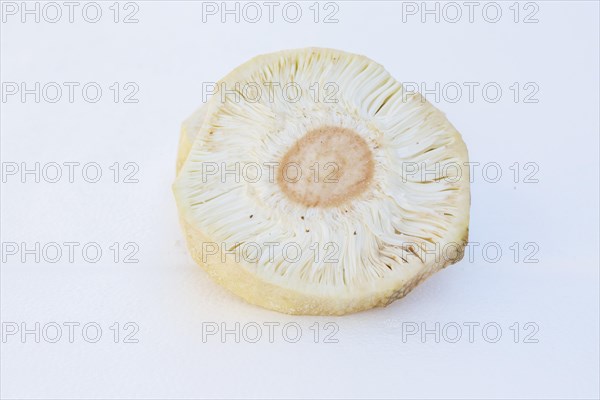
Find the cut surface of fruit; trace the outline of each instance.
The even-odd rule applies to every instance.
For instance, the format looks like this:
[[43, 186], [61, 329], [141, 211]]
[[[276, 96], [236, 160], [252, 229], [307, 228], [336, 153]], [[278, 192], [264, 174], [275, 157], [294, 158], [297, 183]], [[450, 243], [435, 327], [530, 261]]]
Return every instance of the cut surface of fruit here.
[[434, 272], [461, 259], [467, 241], [470, 199], [467, 149], [459, 134], [442, 113], [417, 93], [409, 93], [381, 66], [366, 57], [329, 49], [308, 48], [263, 55], [245, 63], [218, 82], [215, 94], [182, 125], [174, 191], [180, 217], [193, 258], [219, 283], [251, 303], [285, 313], [319, 315], [339, 315], [385, 305], [401, 297]]

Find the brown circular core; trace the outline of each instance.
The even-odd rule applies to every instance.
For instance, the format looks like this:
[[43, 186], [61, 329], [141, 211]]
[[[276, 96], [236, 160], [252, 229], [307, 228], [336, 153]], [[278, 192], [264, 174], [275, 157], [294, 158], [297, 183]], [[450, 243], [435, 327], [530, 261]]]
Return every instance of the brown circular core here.
[[310, 131], [298, 140], [285, 154], [279, 166], [277, 177], [278, 185], [286, 196], [292, 200], [308, 207], [334, 207], [351, 200], [365, 191], [372, 179], [374, 171], [374, 160], [370, 149], [366, 141], [354, 131], [346, 128], [330, 126], [326, 126]]

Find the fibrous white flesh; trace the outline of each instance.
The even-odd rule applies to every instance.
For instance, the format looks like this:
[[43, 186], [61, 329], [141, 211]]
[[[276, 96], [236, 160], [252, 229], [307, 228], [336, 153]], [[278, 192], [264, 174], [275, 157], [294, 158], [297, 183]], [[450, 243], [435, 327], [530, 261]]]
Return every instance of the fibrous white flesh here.
[[[459, 134], [441, 112], [417, 95], [410, 95], [379, 65], [364, 57], [327, 49], [301, 49], [257, 57], [233, 71], [221, 82], [227, 89], [257, 83], [265, 90], [259, 99], [217, 94], [184, 125], [179, 159], [184, 162], [174, 185], [178, 205], [184, 224], [201, 233], [202, 239], [225, 244], [228, 250], [248, 242], [263, 246], [262, 259], [250, 263], [246, 257], [235, 263], [234, 256], [225, 257], [227, 266], [219, 266], [217, 258], [201, 259], [213, 277], [249, 301], [284, 312], [315, 314], [340, 314], [384, 304], [403, 295], [425, 277], [459, 258], [459, 254], [450, 259], [440, 251], [454, 242], [460, 250], [466, 241], [469, 215], [469, 171], [444, 166], [463, 166], [468, 159], [466, 149]], [[264, 165], [263, 178], [268, 176], [269, 168], [265, 163], [280, 162], [297, 141], [307, 133], [326, 126], [344, 128], [359, 134], [370, 149], [374, 166], [372, 180], [364, 191], [346, 202], [333, 206], [311, 206], [290, 198], [272, 178], [255, 181], [203, 174], [203, 164], [224, 165], [233, 170], [235, 163]], [[290, 102], [279, 89], [266, 96], [269, 81], [284, 85], [290, 81], [302, 87], [302, 94], [297, 102]], [[288, 262], [280, 250], [272, 255], [265, 243], [277, 242], [279, 250], [289, 243], [297, 243], [303, 249], [297, 262]], [[451, 175], [414, 173], [414, 166], [445, 172]], [[253, 287], [229, 279], [251, 279]], [[330, 103], [332, 90], [324, 87], [339, 88]], [[313, 98], [315, 87], [319, 88], [319, 99]], [[190, 243], [197, 252], [200, 243]], [[315, 243], [321, 255], [315, 258]]]

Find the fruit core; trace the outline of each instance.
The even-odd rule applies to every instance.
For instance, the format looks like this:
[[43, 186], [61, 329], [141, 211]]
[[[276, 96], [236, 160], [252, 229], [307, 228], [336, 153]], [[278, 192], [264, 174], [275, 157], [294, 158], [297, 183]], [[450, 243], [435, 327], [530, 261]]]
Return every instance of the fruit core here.
[[288, 199], [308, 207], [336, 207], [353, 199], [365, 192], [373, 179], [374, 169], [374, 159], [368, 144], [361, 136], [351, 129], [334, 126], [324, 126], [308, 132], [296, 141], [287, 151], [280, 162], [277, 175], [277, 183]]

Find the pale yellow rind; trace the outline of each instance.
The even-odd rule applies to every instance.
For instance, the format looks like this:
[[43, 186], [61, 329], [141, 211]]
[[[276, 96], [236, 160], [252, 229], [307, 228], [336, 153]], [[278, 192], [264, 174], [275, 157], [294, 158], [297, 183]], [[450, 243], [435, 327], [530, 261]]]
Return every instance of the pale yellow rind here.
[[176, 171], [179, 172], [191, 150], [194, 140], [200, 130], [205, 118], [207, 109], [205, 104], [198, 109], [188, 118], [182, 123], [178, 148], [176, 164]]

